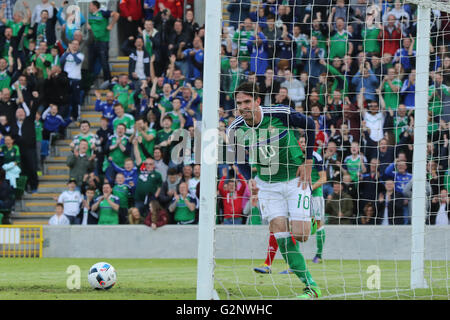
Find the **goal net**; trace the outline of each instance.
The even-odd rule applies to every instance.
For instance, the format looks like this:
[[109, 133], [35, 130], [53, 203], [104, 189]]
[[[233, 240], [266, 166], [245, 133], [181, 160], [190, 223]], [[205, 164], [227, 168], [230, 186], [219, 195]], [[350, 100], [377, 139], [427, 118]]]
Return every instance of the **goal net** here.
[[[310, 274], [321, 291], [321, 299], [449, 299], [449, 263], [450, 249], [449, 204], [450, 178], [449, 164], [450, 108], [450, 21], [447, 1], [291, 0], [223, 0], [206, 3], [205, 92], [202, 144], [211, 140], [206, 135], [207, 129], [217, 128], [217, 163], [202, 165], [199, 246], [199, 299], [295, 299], [303, 293], [305, 284], [289, 262], [289, 254], [269, 229], [267, 218], [284, 210], [294, 215], [297, 210], [268, 201], [284, 195], [287, 202], [296, 201], [322, 224], [305, 242], [294, 240]], [[277, 184], [279, 176], [272, 171], [264, 174], [259, 162], [265, 157], [287, 172], [297, 158], [307, 157], [310, 146], [313, 150], [313, 201], [301, 202], [300, 198], [287, 199], [294, 186]], [[262, 120], [251, 130], [237, 106], [235, 90], [247, 81], [253, 85], [252, 99], [261, 99]], [[238, 140], [226, 133], [242, 127], [242, 135], [256, 134], [257, 155], [252, 154], [252, 148], [242, 142], [241, 149], [230, 156], [227, 146]], [[297, 113], [308, 116], [314, 124], [303, 129]], [[222, 18], [219, 35], [213, 33], [218, 23], [212, 14], [220, 10]], [[218, 49], [220, 44], [220, 60], [212, 58], [208, 48]], [[251, 178], [258, 181], [259, 194], [252, 194]], [[315, 144], [307, 144], [312, 135]], [[288, 180], [296, 177], [288, 173]]]

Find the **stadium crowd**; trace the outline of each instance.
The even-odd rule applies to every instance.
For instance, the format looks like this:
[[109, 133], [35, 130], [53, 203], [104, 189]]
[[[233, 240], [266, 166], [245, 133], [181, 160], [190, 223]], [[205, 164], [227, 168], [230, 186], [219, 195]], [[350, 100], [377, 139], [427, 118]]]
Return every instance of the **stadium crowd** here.
[[[202, 116], [204, 41], [205, 28], [195, 21], [191, 2], [178, 0], [153, 0], [121, 1], [116, 11], [102, 8], [97, 1], [89, 2], [89, 15], [75, 18], [76, 12], [66, 12], [69, 2], [65, 1], [59, 6], [46, 0], [32, 9], [24, 0], [22, 10], [10, 0], [3, 2], [0, 11], [0, 58], [1, 208], [11, 208], [14, 204], [6, 188], [16, 188], [16, 180], [22, 175], [27, 176], [27, 192], [34, 193], [38, 190], [43, 163], [54, 140], [66, 137], [66, 129], [72, 122], [79, 126], [80, 133], [71, 139], [71, 155], [67, 157], [70, 178], [65, 191], [55, 198], [57, 205], [50, 224], [146, 224], [154, 229], [167, 223], [194, 224], [198, 221], [200, 171], [194, 141]], [[323, 186], [328, 224], [409, 224], [411, 215], [412, 157], [414, 136], [416, 6], [399, 1], [337, 0], [332, 2], [320, 0], [264, 0], [260, 6], [253, 6], [250, 0], [227, 0], [225, 4], [229, 17], [222, 34], [219, 142], [225, 147], [227, 140], [226, 129], [237, 116], [232, 93], [244, 81], [256, 83], [264, 105], [284, 104], [312, 117], [315, 123], [316, 143], [315, 151], [321, 155], [328, 180]], [[450, 59], [446, 15], [433, 10], [430, 71], [427, 181], [428, 205], [427, 224], [448, 224], [448, 192], [450, 185], [448, 166], [450, 115]], [[218, 163], [218, 224], [261, 224], [257, 198], [251, 196], [248, 185], [252, 172], [247, 166]], [[111, 31], [117, 23], [121, 54], [129, 57], [127, 73], [112, 77], [108, 53]], [[95, 90], [95, 111], [102, 113], [100, 129], [92, 130], [89, 121], [80, 119], [81, 107], [87, 103], [89, 90]], [[172, 155], [181, 141], [188, 142], [179, 162]], [[56, 34], [56, 25], [61, 25], [61, 34]], [[82, 27], [88, 30], [87, 38], [81, 31]], [[103, 80], [96, 81], [101, 71]]]

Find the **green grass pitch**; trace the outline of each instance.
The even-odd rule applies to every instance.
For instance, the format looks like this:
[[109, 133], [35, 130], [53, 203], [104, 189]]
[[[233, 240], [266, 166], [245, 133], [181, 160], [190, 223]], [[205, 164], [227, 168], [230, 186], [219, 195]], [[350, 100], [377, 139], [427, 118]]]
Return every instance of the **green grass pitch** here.
[[[191, 300], [196, 298], [196, 279], [197, 261], [193, 259], [84, 259], [58, 258], [26, 259], [20, 258], [1, 258], [0, 263], [0, 300], [9, 299], [73, 299], [77, 300], [114, 299], [140, 299], [155, 300], [160, 299], [171, 300], [178, 299]], [[332, 260], [319, 264], [307, 263], [312, 275], [322, 289], [323, 299], [443, 299], [448, 300], [450, 296], [448, 271], [449, 261], [427, 261], [425, 275], [429, 285], [428, 289], [409, 290], [410, 265], [408, 261], [364, 261]], [[216, 278], [215, 287], [221, 299], [293, 299], [302, 292], [303, 286], [295, 275], [278, 275], [286, 267], [282, 260], [275, 261], [272, 275], [255, 274], [252, 269], [262, 261], [246, 260], [216, 260]], [[98, 291], [91, 289], [87, 281], [87, 273], [90, 266], [99, 261], [107, 261], [117, 269], [118, 281], [110, 291]], [[66, 271], [70, 265], [78, 265], [81, 271], [81, 288], [77, 290], [68, 290], [66, 283], [69, 276]], [[374, 282], [368, 281], [372, 273], [367, 273], [368, 268], [374, 264], [379, 272], [379, 289], [373, 288]]]

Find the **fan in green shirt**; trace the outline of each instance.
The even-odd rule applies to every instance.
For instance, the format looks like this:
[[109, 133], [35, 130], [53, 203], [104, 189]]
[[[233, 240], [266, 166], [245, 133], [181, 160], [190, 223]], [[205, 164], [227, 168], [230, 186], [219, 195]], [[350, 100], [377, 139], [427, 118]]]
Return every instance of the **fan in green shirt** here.
[[0, 90], [4, 89], [5, 88], [10, 88], [11, 84], [11, 74], [12, 66], [8, 68], [8, 63], [6, 59], [1, 57], [0, 60]]
[[112, 186], [108, 183], [104, 183], [102, 189], [103, 195], [96, 198], [95, 202], [90, 210], [97, 212], [99, 217], [98, 224], [101, 225], [115, 225], [119, 224], [119, 215], [120, 201], [118, 197], [112, 194]]
[[0, 156], [3, 160], [2, 162], [3, 164], [7, 164], [11, 162], [15, 162], [16, 165], [20, 165], [20, 151], [18, 146], [14, 145], [14, 141], [11, 136], [6, 135], [4, 139], [4, 145], [0, 146]]
[[434, 83], [429, 86], [428, 96], [429, 100], [429, 110], [433, 112], [433, 116], [439, 116], [442, 112], [442, 103], [445, 96], [450, 96], [450, 91], [447, 85], [442, 83], [442, 75], [436, 71], [434, 78]]
[[157, 131], [153, 128], [149, 128], [147, 119], [142, 117], [137, 120], [135, 127], [137, 131], [135, 134], [138, 140], [139, 149], [142, 160], [144, 160], [149, 157], [153, 157], [153, 152], [155, 144]]
[[125, 113], [126, 112], [128, 112], [129, 106], [134, 104], [134, 101], [132, 93], [130, 92], [132, 89], [130, 85], [128, 83], [128, 76], [126, 75], [120, 75], [117, 83], [114, 84], [111, 89], [119, 103], [123, 105]]
[[239, 60], [249, 60], [250, 56], [250, 52], [248, 50], [247, 43], [250, 38], [254, 35], [253, 24], [252, 20], [250, 18], [246, 18], [243, 25], [242, 29], [237, 30], [234, 34], [233, 37], [232, 41], [238, 45], [238, 56]]
[[399, 103], [400, 94], [399, 93], [402, 86], [402, 81], [395, 77], [395, 68], [389, 68], [388, 73], [385, 77], [381, 85], [383, 93], [383, 97], [386, 105], [386, 110], [392, 110], [396, 111], [398, 107]]
[[353, 50], [353, 46], [349, 39], [349, 33], [344, 29], [345, 23], [342, 18], [336, 18], [336, 26], [337, 30], [334, 35], [330, 37], [329, 59], [333, 59], [335, 56], [342, 58], [346, 55], [351, 55]]
[[114, 119], [112, 124], [114, 132], [116, 132], [119, 124], [123, 124], [125, 126], [126, 130], [125, 132], [127, 136], [131, 136], [134, 132], [135, 120], [133, 116], [127, 113], [125, 113], [123, 105], [119, 103], [117, 103], [114, 107], [114, 113], [116, 114], [116, 118]]
[[370, 26], [372, 27], [368, 27], [362, 30], [361, 35], [363, 42], [363, 51], [367, 53], [378, 54], [380, 51], [380, 42], [378, 38], [380, 31], [381, 30], [374, 25]]
[[187, 183], [182, 181], [179, 185], [179, 193], [175, 193], [172, 203], [169, 207], [169, 211], [174, 213], [174, 219], [177, 224], [193, 224], [195, 221], [196, 211], [195, 213], [196, 203], [197, 203], [195, 198], [189, 195]]
[[35, 62], [35, 66], [42, 71], [44, 80], [48, 78], [48, 72], [51, 68], [52, 62], [53, 62], [53, 58], [51, 54], [47, 53], [47, 45], [45, 42], [41, 42], [36, 52], [37, 53], [32, 56], [31, 60]]

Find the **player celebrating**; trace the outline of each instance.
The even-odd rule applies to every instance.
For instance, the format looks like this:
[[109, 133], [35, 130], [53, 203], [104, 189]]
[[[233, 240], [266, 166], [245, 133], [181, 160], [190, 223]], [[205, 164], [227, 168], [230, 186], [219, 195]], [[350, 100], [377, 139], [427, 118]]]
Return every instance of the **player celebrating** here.
[[[305, 259], [299, 250], [296, 240], [303, 242], [308, 239], [311, 228], [310, 206], [311, 200], [311, 183], [312, 157], [314, 145], [314, 123], [311, 119], [287, 106], [279, 105], [271, 107], [260, 106], [261, 101], [256, 83], [244, 82], [235, 90], [235, 100], [239, 115], [230, 126], [227, 133], [230, 141], [237, 152], [238, 162], [242, 161], [242, 149], [236, 149], [243, 146], [248, 147], [249, 155], [249, 163], [256, 168], [256, 178], [250, 181], [251, 192], [258, 195], [262, 217], [268, 220], [281, 253], [288, 266], [306, 286], [303, 294], [298, 297], [306, 300], [321, 297], [321, 292], [307, 268]], [[305, 131], [307, 144], [305, 154], [301, 149], [293, 132], [299, 128]], [[291, 223], [291, 234], [289, 230], [289, 219]]]
[[[311, 211], [313, 216], [312, 221], [312, 226], [311, 235], [315, 234], [317, 229], [316, 239], [317, 247], [317, 252], [313, 260], [314, 263], [320, 263], [322, 258], [323, 245], [325, 240], [325, 231], [322, 222], [324, 219], [324, 201], [322, 189], [322, 185], [327, 181], [326, 176], [326, 172], [323, 163], [323, 159], [317, 152], [313, 152], [313, 163], [311, 179], [312, 179], [312, 186]], [[278, 244], [271, 229], [270, 232], [269, 243], [266, 260], [262, 266], [254, 268], [254, 272], [266, 274], [271, 273], [271, 265], [278, 250]], [[299, 144], [303, 152], [306, 150], [306, 140], [304, 136], [299, 139]], [[294, 273], [290, 269], [280, 272], [280, 274], [289, 274]]]

